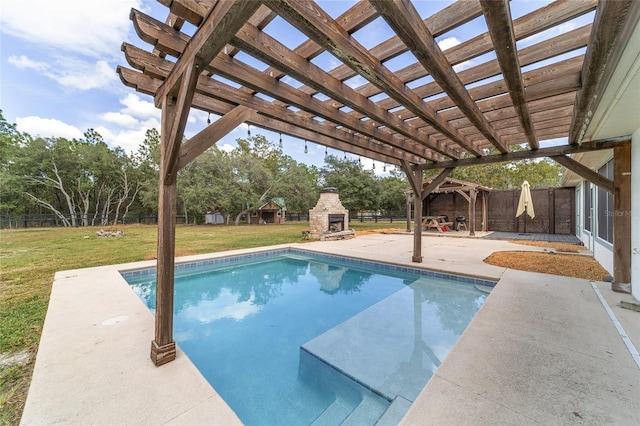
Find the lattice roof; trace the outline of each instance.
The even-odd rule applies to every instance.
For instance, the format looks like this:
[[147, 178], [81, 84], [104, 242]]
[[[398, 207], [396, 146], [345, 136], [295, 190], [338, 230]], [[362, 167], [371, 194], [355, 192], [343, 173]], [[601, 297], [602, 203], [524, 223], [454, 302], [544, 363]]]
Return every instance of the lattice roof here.
[[[513, 144], [525, 144], [527, 150], [519, 157], [536, 156], [541, 141], [567, 137], [567, 148], [555, 149], [556, 155], [576, 151], [603, 85], [602, 76], [611, 63], [633, 1], [560, 0], [513, 19], [508, 0], [462, 0], [436, 11], [440, 2], [411, 2], [407, 0], [364, 0], [354, 3], [339, 16], [333, 17], [314, 2], [303, 0], [228, 1], [202, 0], [158, 0], [169, 9], [164, 23], [133, 9], [130, 16], [140, 38], [152, 46], [147, 50], [126, 43], [121, 47], [131, 68], [117, 67], [123, 83], [155, 98], [158, 108], [166, 101], [229, 117], [228, 132], [239, 118], [250, 124], [387, 163], [424, 168], [476, 164], [486, 158], [510, 152]], [[435, 39], [475, 22], [487, 30], [443, 51]], [[192, 153], [178, 142], [171, 150], [179, 167], [201, 153], [204, 143]], [[378, 40], [378, 28], [391, 29], [392, 37]], [[178, 124], [174, 139], [181, 134]]]

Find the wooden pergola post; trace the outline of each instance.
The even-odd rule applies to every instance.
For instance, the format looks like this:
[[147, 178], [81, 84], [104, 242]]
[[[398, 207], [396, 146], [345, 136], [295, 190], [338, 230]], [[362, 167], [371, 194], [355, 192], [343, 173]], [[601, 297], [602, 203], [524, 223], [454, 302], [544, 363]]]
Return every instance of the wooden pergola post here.
[[614, 149], [614, 189], [613, 194], [614, 198], [613, 227], [613, 248], [614, 272], [612, 286], [613, 291], [629, 293], [621, 285], [631, 283], [631, 170], [631, 144]]
[[418, 263], [422, 262], [421, 246], [422, 228], [422, 215], [423, 199], [421, 195], [422, 193], [422, 172], [413, 170], [410, 164], [406, 161], [402, 161], [402, 166], [411, 186], [414, 202], [414, 240], [412, 262]]
[[487, 232], [488, 226], [488, 212], [487, 197], [487, 193], [483, 191], [482, 196], [482, 232]]
[[475, 188], [470, 189], [469, 213], [469, 236], [475, 236], [475, 233], [476, 201], [477, 192]]
[[406, 200], [406, 230], [407, 232], [411, 232], [411, 211], [413, 192], [409, 190], [405, 190]]
[[151, 345], [151, 360], [158, 366], [174, 360], [176, 356], [176, 348], [173, 339], [173, 309], [174, 275], [175, 229], [177, 184], [175, 180], [167, 185], [161, 177], [159, 187], [159, 191], [157, 269], [155, 331], [155, 338]]

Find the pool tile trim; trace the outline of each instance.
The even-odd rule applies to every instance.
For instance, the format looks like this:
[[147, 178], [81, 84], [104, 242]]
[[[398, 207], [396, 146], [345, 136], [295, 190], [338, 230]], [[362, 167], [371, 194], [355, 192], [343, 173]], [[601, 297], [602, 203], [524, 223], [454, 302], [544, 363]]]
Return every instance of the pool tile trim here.
[[[198, 268], [210, 266], [230, 265], [243, 262], [290, 254], [321, 260], [346, 263], [362, 267], [375, 267], [397, 273], [409, 273], [431, 278], [446, 279], [469, 284], [493, 287], [498, 283], [496, 281], [423, 269], [381, 262], [377, 262], [339, 255], [334, 255], [292, 248], [285, 248], [267, 251], [259, 251], [251, 253], [187, 262], [175, 263], [175, 273], [183, 272]], [[125, 280], [156, 274], [156, 267], [119, 272]]]

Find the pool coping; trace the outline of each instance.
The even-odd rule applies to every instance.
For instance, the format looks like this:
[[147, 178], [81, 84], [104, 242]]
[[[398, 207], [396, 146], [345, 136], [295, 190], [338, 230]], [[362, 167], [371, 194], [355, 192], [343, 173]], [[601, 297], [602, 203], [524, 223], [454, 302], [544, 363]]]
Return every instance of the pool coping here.
[[[631, 414], [621, 404], [632, 398], [640, 400], [638, 386], [640, 370], [630, 364], [632, 359], [601, 306], [596, 306], [585, 291], [590, 282], [483, 266], [481, 261], [497, 247], [513, 247], [507, 243], [456, 242], [456, 260], [446, 263], [438, 256], [451, 256], [441, 238], [423, 239], [424, 246], [434, 247], [431, 259], [427, 249], [424, 264], [411, 263], [410, 251], [392, 251], [393, 247], [411, 247], [411, 237], [374, 235], [343, 241], [282, 245], [179, 258], [180, 263], [288, 248], [349, 257], [410, 267], [455, 270], [456, 274], [500, 281], [404, 418], [406, 425], [429, 418], [432, 423], [450, 424], [453, 419], [468, 424], [504, 422], [514, 420], [527, 424], [550, 423], [577, 417], [569, 408], [576, 404], [575, 400], [566, 401], [556, 412], [540, 406], [556, 393], [556, 402], [568, 399], [565, 378], [547, 378], [538, 385], [540, 378], [526, 376], [526, 365], [537, 362], [542, 353], [560, 354], [578, 365], [583, 364], [591, 375], [596, 367], [604, 369], [626, 393], [611, 392], [611, 384], [599, 378], [600, 385], [588, 391], [588, 402], [597, 397], [598, 404], [591, 408], [580, 405], [576, 412], [583, 418], [591, 415], [617, 423], [640, 420], [640, 414]], [[155, 260], [60, 272], [56, 274], [29, 393], [21, 424], [150, 424], [242, 424], [238, 418], [179, 348], [176, 361], [156, 368], [149, 359], [150, 343], [153, 338], [154, 317], [128, 285], [119, 271], [154, 267]], [[640, 321], [633, 311], [621, 312], [605, 283], [597, 284], [638, 347], [640, 337]], [[543, 318], [522, 320], [513, 305], [532, 310], [531, 304], [522, 305], [523, 290], [545, 314]], [[571, 334], [584, 334], [584, 325], [579, 322], [587, 314], [594, 332], [587, 342], [573, 342]], [[551, 285], [560, 286], [565, 304], [551, 303], [547, 289]], [[534, 354], [518, 350], [522, 337], [532, 335], [536, 344]], [[547, 385], [545, 396], [520, 387], [525, 381], [532, 390]], [[473, 388], [484, 380], [494, 380], [490, 389]], [[543, 322], [548, 317], [558, 318], [563, 327]], [[540, 321], [550, 330], [535, 334]], [[562, 339], [572, 341], [578, 348], [566, 347]], [[589, 379], [576, 372], [576, 383]]]

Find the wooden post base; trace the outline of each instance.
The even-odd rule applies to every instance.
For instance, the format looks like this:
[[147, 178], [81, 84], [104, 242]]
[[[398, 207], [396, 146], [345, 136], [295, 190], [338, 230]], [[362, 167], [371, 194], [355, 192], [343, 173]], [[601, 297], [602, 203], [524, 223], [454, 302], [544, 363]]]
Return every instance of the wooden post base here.
[[622, 293], [627, 294], [631, 294], [631, 291], [630, 284], [618, 283], [613, 282], [612, 284], [611, 282], [611, 290], [614, 292]]
[[158, 345], [154, 339], [151, 344], [151, 353], [150, 357], [152, 361], [156, 366], [160, 366], [169, 362], [173, 361], [176, 357], [176, 346], [174, 342], [161, 346]]
[[412, 262], [417, 263], [422, 263], [423, 257], [421, 256], [412, 256]]

